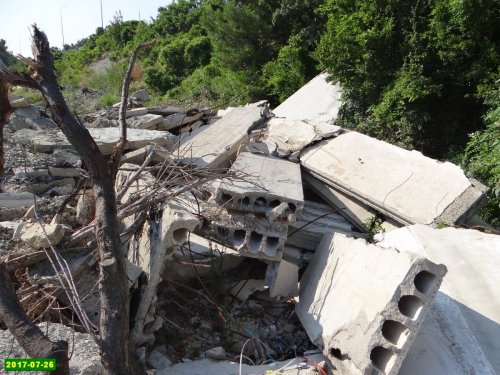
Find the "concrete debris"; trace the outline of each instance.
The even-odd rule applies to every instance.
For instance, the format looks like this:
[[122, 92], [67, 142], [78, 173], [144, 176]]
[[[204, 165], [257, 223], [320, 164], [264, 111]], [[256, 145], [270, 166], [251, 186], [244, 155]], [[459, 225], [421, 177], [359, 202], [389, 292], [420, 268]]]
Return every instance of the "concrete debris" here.
[[431, 374], [500, 374], [500, 343], [498, 339], [500, 332], [500, 275], [497, 268], [500, 263], [500, 236], [471, 230], [453, 228], [435, 229], [422, 225], [414, 225], [378, 236], [378, 246], [393, 247], [404, 253], [417, 253], [433, 261], [446, 264], [448, 273], [442, 285], [436, 301], [402, 367], [402, 373], [415, 374], [425, 372]]
[[376, 371], [385, 374], [396, 374], [415, 337], [434, 299], [446, 271], [446, 266], [437, 265], [422, 257], [408, 253], [402, 253], [368, 244], [364, 240], [347, 238], [344, 234], [325, 235], [301, 280], [299, 302], [296, 307], [296, 311], [313, 343], [323, 348], [323, 352], [330, 362], [340, 373], [351, 374], [364, 374]]
[[33, 223], [28, 223], [25, 225], [23, 227], [20, 234], [20, 239], [30, 245], [34, 249], [48, 248], [49, 247], [58, 245], [64, 236], [65, 230], [63, 225], [57, 224], [43, 224], [43, 229], [37, 221]]
[[341, 104], [341, 90], [339, 84], [333, 84], [327, 81], [328, 77], [326, 73], [321, 73], [287, 99], [272, 111], [278, 117], [283, 117], [292, 120], [306, 120], [318, 123], [322, 122], [331, 123], [337, 118], [339, 109]]
[[260, 107], [253, 105], [236, 108], [210, 126], [209, 128], [198, 134], [183, 145], [183, 155], [181, 159], [185, 164], [192, 164], [200, 167], [219, 168], [226, 167], [234, 158], [242, 141], [247, 138], [248, 132], [263, 124], [267, 113], [267, 107]]
[[27, 98], [20, 97], [22, 98], [11, 100], [10, 102], [10, 106], [15, 109], [22, 108], [26, 108], [30, 106], [31, 104]]
[[342, 233], [357, 237], [362, 236], [361, 232], [356, 234], [353, 230], [353, 226], [342, 216], [338, 213], [339, 211], [325, 204], [305, 200], [301, 218], [294, 222], [290, 222], [286, 244], [292, 246], [308, 250], [315, 251], [321, 240], [324, 235], [330, 233]]
[[283, 203], [287, 205], [278, 216], [287, 216], [300, 217], [304, 205], [303, 200], [302, 183], [299, 165], [275, 158], [247, 153], [241, 153], [228, 171], [238, 173], [244, 173], [245, 177], [240, 180], [231, 178], [227, 181], [223, 180], [218, 184], [215, 198], [216, 202], [228, 208], [247, 212], [264, 213], [277, 208]]
[[257, 216], [251, 213], [242, 213], [234, 211], [228, 211], [222, 208], [207, 208], [201, 213], [210, 223], [210, 227], [205, 227], [205, 231], [216, 237], [219, 241], [236, 249], [245, 256], [273, 260], [279, 260], [282, 256], [283, 247], [286, 239], [288, 226], [286, 222], [270, 222], [265, 218]]
[[[334, 125], [340, 104], [340, 87], [327, 82], [327, 75], [322, 73], [270, 113], [265, 101], [219, 111], [216, 117], [210, 109], [185, 109], [175, 106], [143, 107], [150, 98], [144, 89], [132, 94], [127, 109], [128, 143], [117, 174], [114, 187], [120, 218], [119, 230], [126, 266], [131, 305], [130, 339], [140, 347], [141, 362], [162, 374], [237, 374], [241, 361], [242, 373], [313, 374], [316, 366], [295, 357], [319, 346], [322, 354], [305, 356], [324, 364], [322, 373], [442, 374], [499, 373], [500, 298], [498, 291], [499, 236], [452, 228], [438, 230], [422, 225], [400, 228], [406, 224], [483, 223], [472, 219], [487, 189], [465, 175], [458, 166], [437, 161]], [[57, 286], [57, 277], [47, 260], [37, 260], [42, 248], [55, 245], [69, 266], [84, 309], [93, 324], [98, 325], [100, 317], [97, 258], [94, 239], [84, 234], [92, 230], [96, 204], [85, 167], [61, 132], [41, 110], [21, 101], [5, 130], [6, 160], [0, 200], [0, 256], [6, 263], [28, 259], [14, 272], [23, 291], [36, 288], [53, 293], [61, 309], [41, 304], [36, 316], [71, 317], [70, 302]], [[104, 155], [110, 155], [119, 137], [118, 108], [108, 108], [81, 118]], [[32, 311], [30, 294], [22, 308]], [[46, 223], [44, 234], [34, 216]], [[438, 293], [446, 268], [450, 271]], [[379, 241], [368, 245], [364, 238]]]
[[416, 151], [408, 151], [356, 132], [348, 132], [337, 137], [320, 143], [304, 151], [300, 157], [302, 166], [312, 175], [325, 183], [334, 187], [387, 215], [404, 225], [416, 223], [431, 224], [440, 221], [456, 223], [465, 219], [484, 196], [487, 189], [476, 181], [468, 179], [459, 167], [448, 162], [443, 163], [426, 157]]

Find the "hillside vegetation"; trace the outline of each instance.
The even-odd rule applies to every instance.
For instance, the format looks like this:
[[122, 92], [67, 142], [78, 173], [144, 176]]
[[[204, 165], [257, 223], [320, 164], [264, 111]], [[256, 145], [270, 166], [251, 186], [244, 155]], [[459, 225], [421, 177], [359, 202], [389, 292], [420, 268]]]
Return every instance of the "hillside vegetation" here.
[[[234, 105], [265, 98], [275, 106], [323, 69], [329, 71], [332, 80], [340, 82], [343, 89], [343, 103], [337, 123], [406, 148], [419, 150], [428, 156], [460, 163], [492, 189], [490, 203], [483, 213], [486, 220], [500, 226], [500, 27], [500, 5], [498, 0], [435, 0], [419, 1], [397, 0], [179, 0], [158, 10], [157, 16], [150, 21], [124, 21], [118, 12], [111, 24], [63, 51], [54, 49], [56, 70], [69, 97], [83, 86], [97, 91], [103, 106], [118, 101], [120, 82], [128, 57], [136, 44], [157, 38], [156, 46], [144, 53], [134, 75], [134, 88], [147, 88], [154, 96], [153, 101], [175, 100], [207, 106]], [[106, 71], [101, 72], [92, 65], [104, 59], [111, 61]]]

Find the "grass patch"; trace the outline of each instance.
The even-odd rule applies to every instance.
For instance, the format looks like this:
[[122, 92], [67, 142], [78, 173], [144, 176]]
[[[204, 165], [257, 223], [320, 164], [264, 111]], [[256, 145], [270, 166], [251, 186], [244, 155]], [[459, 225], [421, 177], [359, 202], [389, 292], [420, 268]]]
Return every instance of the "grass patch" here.
[[107, 107], [111, 106], [116, 103], [120, 101], [120, 98], [116, 95], [109, 93], [107, 93], [99, 97], [99, 103], [104, 106]]

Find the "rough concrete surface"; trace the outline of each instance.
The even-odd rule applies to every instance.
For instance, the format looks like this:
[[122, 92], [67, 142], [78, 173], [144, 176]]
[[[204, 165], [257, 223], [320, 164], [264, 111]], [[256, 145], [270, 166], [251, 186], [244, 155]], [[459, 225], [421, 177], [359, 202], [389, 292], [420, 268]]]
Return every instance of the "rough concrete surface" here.
[[[403, 252], [417, 253], [433, 261], [445, 264], [449, 271], [441, 287], [442, 297], [436, 311], [430, 316], [429, 327], [418, 336], [406, 362], [405, 369], [413, 369], [413, 374], [432, 368], [438, 363], [440, 367], [434, 367], [432, 374], [437, 374], [440, 368], [445, 373], [470, 374], [487, 374], [500, 372], [500, 317], [500, 236], [466, 229], [448, 228], [438, 230], [422, 225], [414, 225], [384, 234], [380, 246], [394, 247]], [[476, 347], [471, 347], [471, 343], [477, 343]], [[453, 372], [459, 366], [460, 372]]]
[[351, 374], [365, 374], [378, 371], [384, 374], [396, 374], [433, 301], [446, 270], [443, 265], [437, 265], [415, 254], [399, 253], [392, 249], [385, 249], [367, 243], [363, 240], [349, 238], [341, 234], [325, 235], [301, 280], [299, 301], [296, 311], [312, 342], [323, 348], [323, 352], [340, 373]]
[[356, 132], [347, 132], [335, 138], [322, 142], [304, 151], [300, 156], [302, 166], [324, 181], [386, 214], [403, 224], [423, 223], [430, 224], [439, 219], [441, 214], [472, 185], [460, 167], [448, 162], [443, 163], [426, 157], [416, 151], [408, 151], [387, 143]]
[[228, 180], [221, 180], [217, 187], [215, 200], [219, 203], [229, 208], [243, 211], [261, 213], [267, 212], [286, 202], [288, 207], [283, 214], [291, 214], [299, 218], [304, 204], [303, 197], [301, 174], [299, 165], [281, 159], [253, 154], [245, 152], [239, 155], [229, 170], [239, 174], [245, 174], [240, 178], [232, 178]]
[[246, 138], [249, 131], [264, 122], [264, 114], [265, 108], [252, 105], [247, 105], [249, 106], [236, 108], [225, 116], [214, 123], [205, 130], [184, 143], [182, 147], [182, 154], [181, 158], [184, 163], [192, 164], [203, 167], [217, 168], [226, 166], [235, 155], [241, 142]]
[[290, 120], [308, 120], [318, 122], [333, 122], [337, 117], [341, 103], [340, 99], [341, 95], [340, 85], [327, 82], [327, 73], [321, 73], [293, 94], [272, 111], [278, 117], [284, 117]]

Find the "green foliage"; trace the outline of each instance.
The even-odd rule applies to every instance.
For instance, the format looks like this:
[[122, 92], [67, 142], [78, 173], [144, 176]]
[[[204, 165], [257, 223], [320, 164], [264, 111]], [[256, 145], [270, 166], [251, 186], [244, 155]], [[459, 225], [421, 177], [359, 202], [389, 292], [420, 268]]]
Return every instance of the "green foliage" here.
[[120, 101], [120, 97], [117, 96], [109, 93], [105, 93], [107, 94], [102, 95], [99, 99], [100, 104], [106, 107], [112, 106], [114, 104]]
[[464, 147], [468, 133], [478, 129], [478, 120], [485, 109], [476, 95], [478, 87], [500, 63], [498, 44], [499, 7], [497, 1], [484, 0], [478, 3], [469, 0], [416, 2], [405, 0], [364, 1], [331, 0], [321, 9], [328, 17], [327, 30], [322, 36], [316, 54], [321, 63], [344, 88], [344, 101], [341, 111], [340, 124], [360, 130], [405, 147], [418, 149], [433, 157], [443, 157], [454, 147]]
[[0, 58], [3, 62], [5, 65], [10, 66], [16, 63], [16, 59], [13, 55], [8, 49], [6, 42], [4, 39], [0, 39]]
[[500, 227], [500, 71], [489, 85], [485, 84], [480, 89], [480, 94], [491, 108], [486, 115], [485, 119], [487, 126], [485, 130], [472, 133], [463, 157], [463, 162], [468, 171], [491, 189], [488, 204], [481, 210], [481, 215], [484, 220], [497, 227]]

